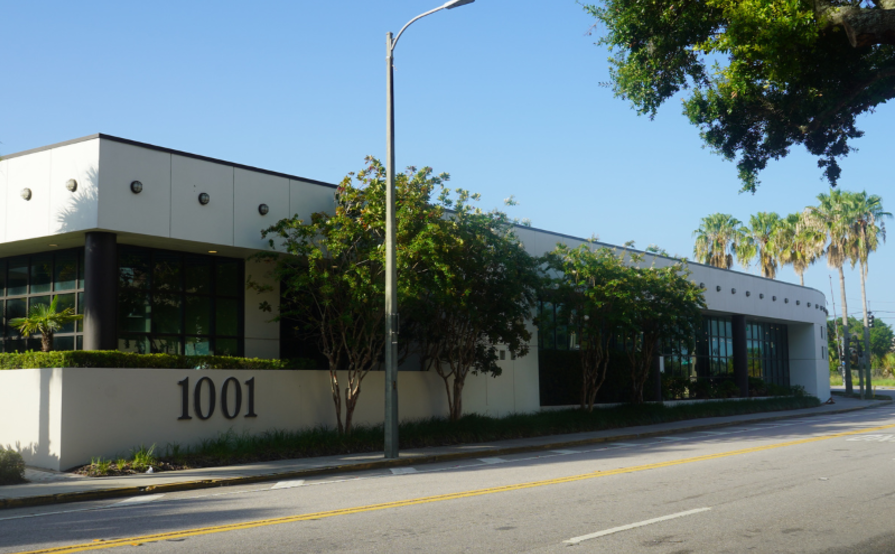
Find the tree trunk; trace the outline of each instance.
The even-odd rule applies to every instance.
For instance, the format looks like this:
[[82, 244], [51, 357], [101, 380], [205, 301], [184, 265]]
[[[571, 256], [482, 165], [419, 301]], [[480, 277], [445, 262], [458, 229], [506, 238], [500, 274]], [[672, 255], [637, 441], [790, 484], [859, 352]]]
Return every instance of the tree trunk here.
[[330, 379], [331, 391], [334, 404], [337, 422], [338, 434], [344, 434], [344, 429], [341, 414], [341, 400], [340, 387], [339, 387], [337, 371], [333, 369], [330, 369]]
[[842, 361], [844, 365], [845, 383], [847, 394], [854, 394], [850, 364], [850, 348], [848, 321], [847, 299], [846, 297], [844, 279], [844, 272], [841, 264], [838, 269], [840, 282], [840, 292], [842, 301], [843, 309], [842, 319], [844, 328], [843, 331], [843, 350]]
[[42, 351], [44, 352], [48, 352], [52, 351], [53, 345], [53, 333], [49, 332], [45, 332], [41, 335]]
[[458, 421], [462, 414], [462, 392], [464, 385], [464, 379], [459, 378], [459, 374], [454, 377], [453, 388], [453, 398], [450, 407], [450, 417], [451, 421]]
[[861, 8], [849, 6], [824, 9], [830, 25], [841, 25], [845, 31], [850, 44], [854, 48], [859, 48], [883, 44], [895, 44], [895, 10], [891, 9], [867, 8]]
[[865, 263], [861, 263], [860, 272], [861, 270], [861, 285], [863, 316], [864, 361], [864, 367], [866, 378], [866, 387], [865, 389], [867, 397], [872, 397], [873, 391], [871, 384], [872, 364], [872, 360], [870, 347], [869, 315], [868, 311], [866, 293], [866, 280], [867, 268]]

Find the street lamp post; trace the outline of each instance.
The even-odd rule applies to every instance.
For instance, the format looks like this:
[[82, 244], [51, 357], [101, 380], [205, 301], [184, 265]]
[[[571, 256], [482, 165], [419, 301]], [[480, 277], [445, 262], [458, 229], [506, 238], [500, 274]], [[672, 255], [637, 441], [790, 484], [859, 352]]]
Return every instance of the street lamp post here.
[[385, 437], [384, 454], [386, 458], [398, 458], [398, 401], [397, 394], [398, 320], [397, 285], [395, 230], [395, 180], [394, 115], [393, 60], [394, 50], [402, 34], [411, 24], [420, 19], [443, 9], [451, 9], [471, 3], [476, 0], [452, 0], [439, 7], [424, 13], [409, 21], [393, 39], [391, 32], [387, 33], [387, 178], [386, 205], [386, 235], [385, 239], [386, 259], [386, 280], [385, 303], [386, 320], [385, 363], [385, 416], [384, 423]]

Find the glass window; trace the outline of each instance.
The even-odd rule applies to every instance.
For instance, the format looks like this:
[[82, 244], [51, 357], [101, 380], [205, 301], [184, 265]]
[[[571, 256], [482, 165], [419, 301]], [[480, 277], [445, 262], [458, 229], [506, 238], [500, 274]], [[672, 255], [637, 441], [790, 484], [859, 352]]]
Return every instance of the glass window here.
[[119, 329], [123, 332], [151, 332], [151, 316], [152, 312], [148, 294], [139, 290], [127, 289], [120, 289], [118, 301], [119, 321]]
[[[73, 314], [76, 310], [76, 294], [63, 294], [61, 295], [56, 295], [57, 301], [57, 310], [60, 312], [71, 307]], [[71, 322], [66, 324], [59, 329], [58, 333], [75, 333], [75, 322]]]
[[146, 290], [150, 289], [150, 263], [149, 252], [143, 250], [130, 247], [122, 247], [119, 252], [119, 295], [126, 288]]
[[149, 340], [148, 336], [139, 336], [121, 335], [118, 340], [118, 350], [124, 352], [128, 352], [144, 354], [150, 353]]
[[19, 335], [18, 329], [12, 326], [11, 322], [14, 318], [25, 317], [27, 316], [27, 299], [23, 298], [16, 298], [7, 300], [6, 316], [7, 318], [7, 336], [14, 337]]
[[24, 258], [16, 258], [8, 261], [8, 269], [7, 294], [11, 296], [28, 294], [28, 276], [29, 268], [28, 257]]
[[212, 355], [210, 338], [206, 337], [186, 337], [185, 354], [189, 356], [198, 355]]
[[220, 296], [240, 296], [242, 289], [242, 278], [240, 264], [235, 261], [228, 261], [218, 260], [216, 264], [216, 273], [215, 277], [216, 285], [216, 294]]
[[53, 350], [66, 351], [70, 351], [75, 349], [75, 338], [73, 335], [67, 336], [60, 336], [56, 335], [58, 336], [54, 336], [53, 343]]
[[152, 298], [152, 331], [155, 333], [182, 333], [182, 314], [183, 296], [172, 294], [155, 293]]
[[215, 347], [214, 354], [220, 356], [238, 356], [238, 341], [235, 339], [215, 339]]
[[6, 283], [6, 264], [5, 260], [0, 260], [0, 296], [5, 296], [6, 292], [5, 293]]
[[[185, 316], [185, 333], [189, 335], [211, 335], [212, 305], [212, 299], [208, 296], [185, 296], [186, 301]], [[233, 332], [228, 334], [234, 335], [237, 333]]]
[[52, 291], [53, 271], [53, 254], [43, 254], [41, 255], [32, 256], [31, 261], [31, 293], [45, 293]]
[[215, 322], [217, 335], [226, 336], [237, 336], [239, 333], [239, 304], [238, 300], [232, 299], [221, 298], [216, 300], [216, 313]]
[[57, 254], [55, 262], [54, 290], [59, 291], [75, 290], [77, 287], [77, 257], [75, 252], [66, 252]]
[[185, 273], [186, 285], [185, 292], [192, 294], [212, 294], [212, 259], [204, 256], [186, 256], [186, 269]]
[[151, 349], [152, 353], [158, 353], [173, 354], [177, 355], [182, 354], [182, 344], [180, 336], [159, 336], [151, 339]]
[[157, 251], [153, 253], [153, 289], [160, 291], [171, 292], [181, 292], [183, 287], [182, 278], [182, 255], [178, 253], [172, 253], [161, 251]]

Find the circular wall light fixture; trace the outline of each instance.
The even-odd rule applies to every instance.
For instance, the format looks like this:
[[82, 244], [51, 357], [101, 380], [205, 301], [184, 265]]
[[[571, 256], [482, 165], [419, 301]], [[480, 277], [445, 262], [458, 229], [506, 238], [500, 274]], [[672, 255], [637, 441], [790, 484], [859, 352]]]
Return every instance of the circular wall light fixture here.
[[776, 301], [777, 297], [776, 296], [772, 296], [772, 301]]
[[209, 250], [208, 253], [211, 254], [216, 254], [219, 252], [216, 250]]
[[809, 301], [807, 304], [807, 307], [811, 308], [809, 307], [811, 307], [811, 303]]
[[734, 288], [732, 288], [731, 291], [732, 294], [736, 294], [736, 289]]
[[699, 282], [699, 287], [703, 289], [705, 288], [705, 284], [701, 282], [700, 284]]
[[32, 197], [32, 192], [30, 188], [23, 188], [20, 194], [23, 199], [29, 202]]
[[750, 291], [746, 291], [745, 295], [748, 297], [751, 296], [751, 292]]
[[797, 300], [796, 303], [796, 305], [800, 305], [800, 300]]
[[759, 296], [760, 299], [763, 299], [764, 298], [764, 294], [762, 293], [760, 293]]
[[268, 214], [269, 212], [269, 206], [266, 204], [261, 203], [258, 208], [258, 212], [263, 216]]
[[143, 189], [143, 185], [140, 181], [136, 180], [135, 180], [130, 183], [130, 190], [135, 194], [139, 194]]
[[720, 285], [718, 286], [716, 286], [716, 291], [720, 292], [722, 288]]
[[210, 201], [210, 195], [204, 192], [199, 194], [198, 199], [199, 203], [203, 205], [207, 205]]
[[785, 298], [784, 301], [784, 303], [788, 303], [789, 302], [788, 298]]
[[69, 179], [66, 183], [66, 189], [70, 191], [71, 192], [75, 192], [77, 189], [78, 184], [76, 180], [74, 179]]

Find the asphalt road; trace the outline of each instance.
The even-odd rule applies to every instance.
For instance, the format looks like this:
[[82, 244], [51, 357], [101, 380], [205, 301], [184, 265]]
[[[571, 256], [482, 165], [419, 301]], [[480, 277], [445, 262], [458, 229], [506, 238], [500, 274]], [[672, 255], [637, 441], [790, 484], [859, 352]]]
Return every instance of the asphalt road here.
[[893, 553], [895, 544], [895, 406], [850, 413], [759, 424], [553, 452], [545, 452], [278, 483], [15, 510], [0, 511], [0, 553], [105, 551], [246, 553], [373, 552], [504, 552], [721, 553], [730, 552]]

